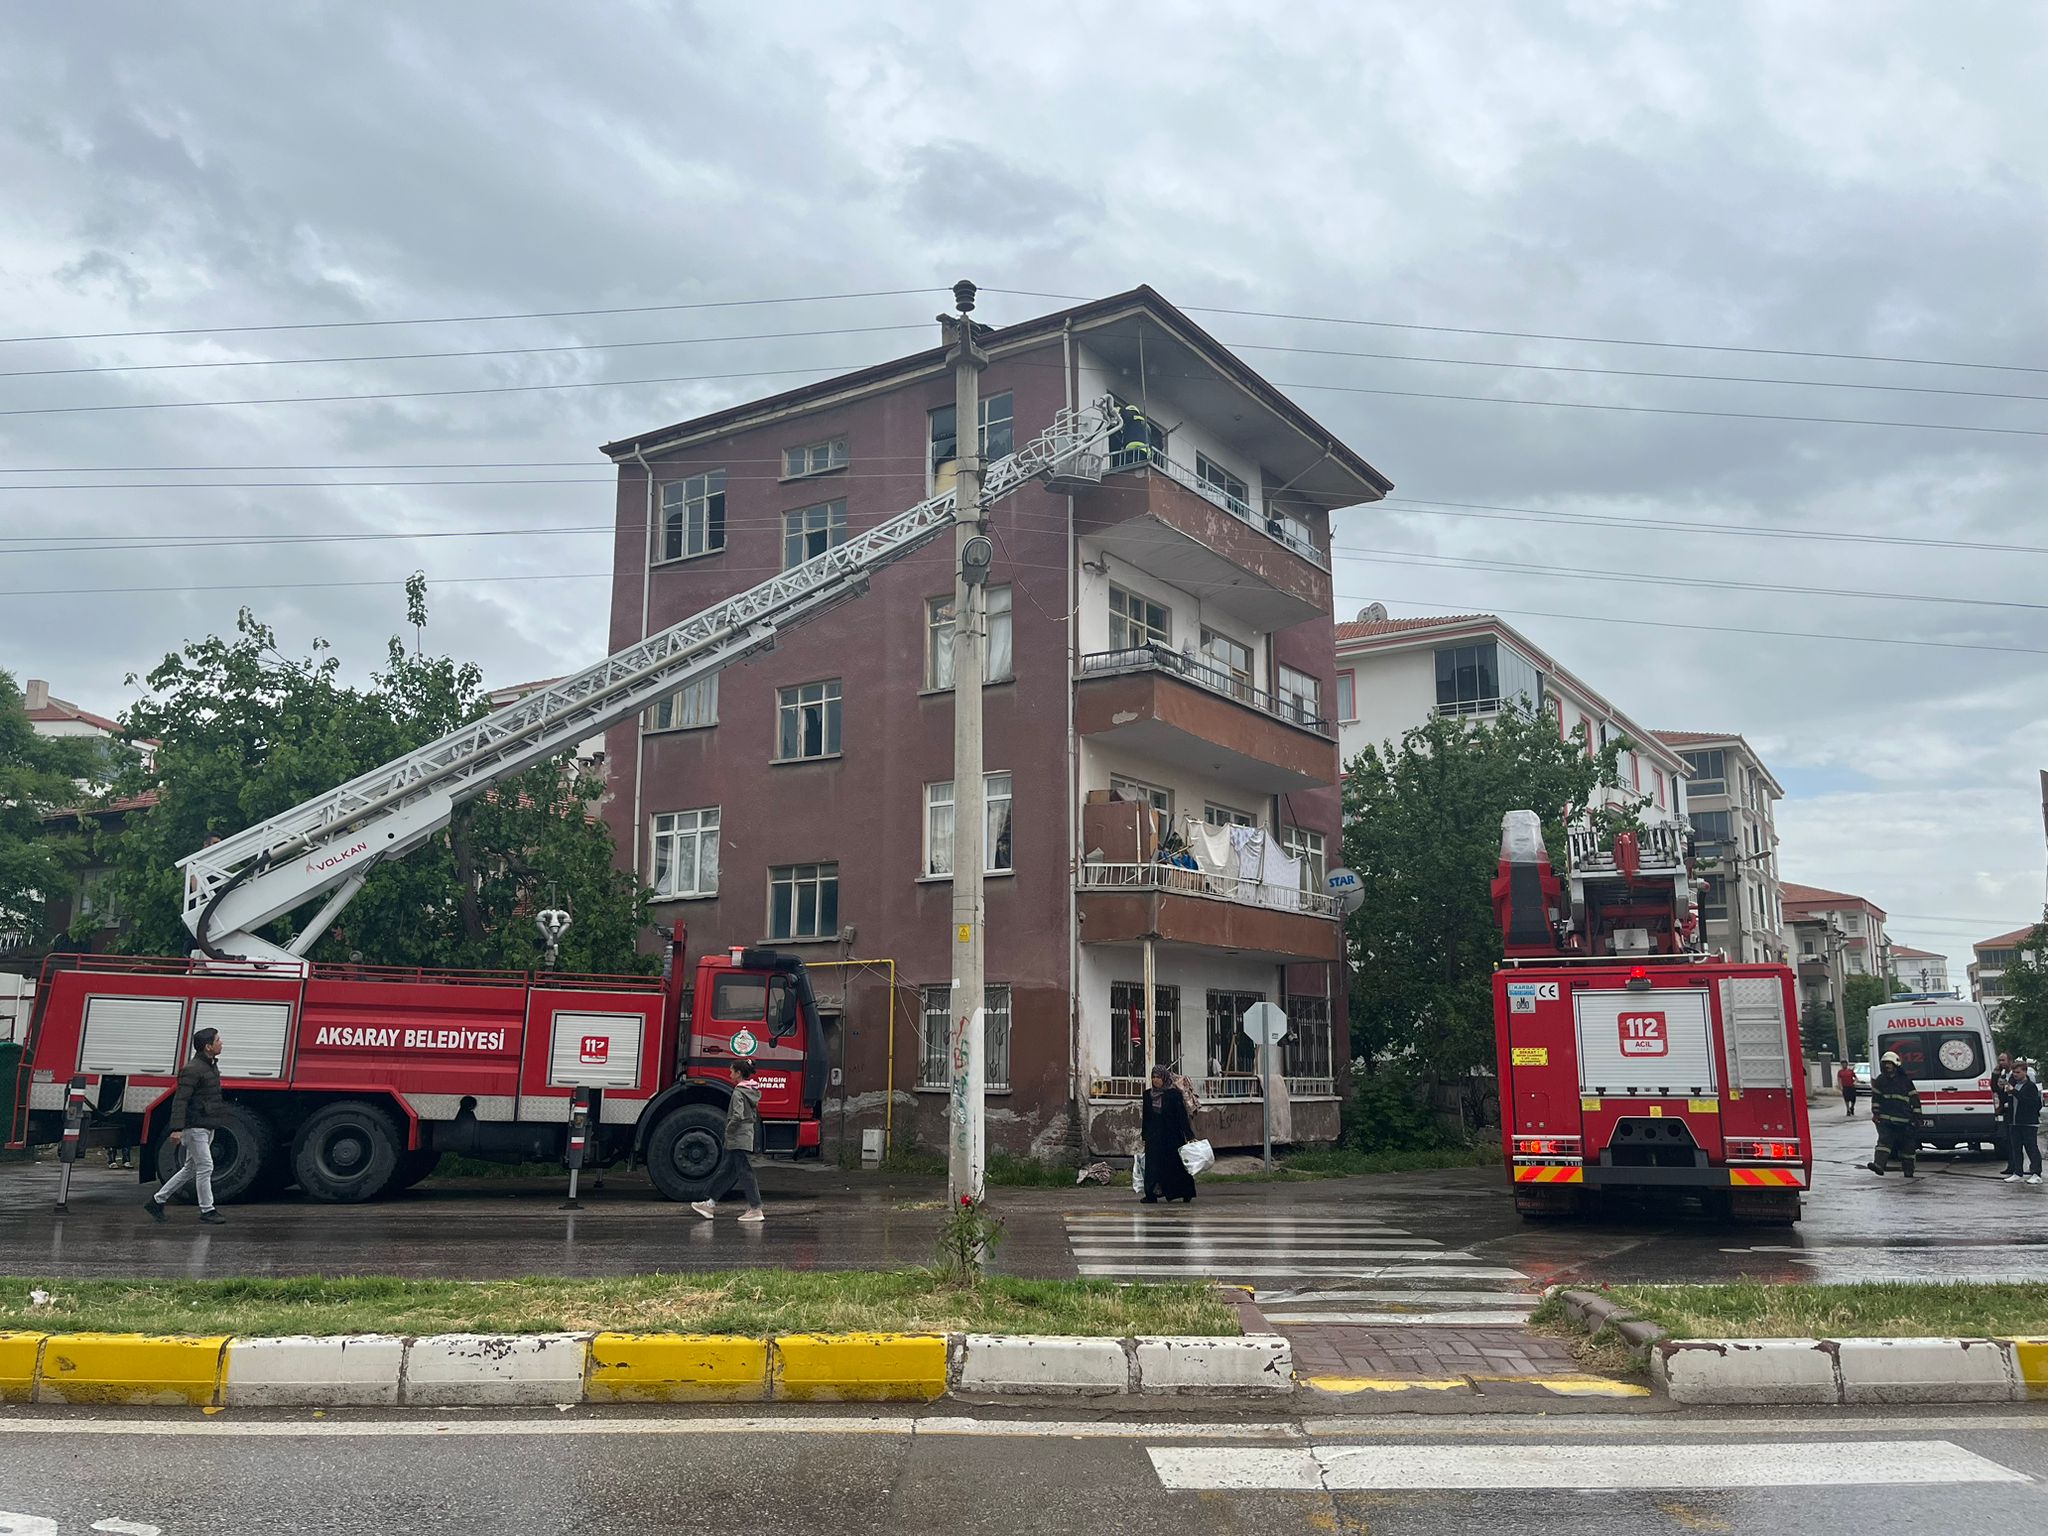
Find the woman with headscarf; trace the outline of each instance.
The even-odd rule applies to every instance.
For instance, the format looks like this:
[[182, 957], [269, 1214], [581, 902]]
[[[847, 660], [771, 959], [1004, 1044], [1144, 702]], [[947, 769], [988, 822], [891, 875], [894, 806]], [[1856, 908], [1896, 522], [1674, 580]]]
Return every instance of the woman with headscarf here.
[[1157, 1203], [1161, 1198], [1191, 1201], [1196, 1197], [1195, 1181], [1180, 1158], [1180, 1147], [1194, 1138], [1187, 1108], [1170, 1068], [1163, 1064], [1153, 1067], [1142, 1110], [1142, 1134], [1146, 1163], [1144, 1203]]

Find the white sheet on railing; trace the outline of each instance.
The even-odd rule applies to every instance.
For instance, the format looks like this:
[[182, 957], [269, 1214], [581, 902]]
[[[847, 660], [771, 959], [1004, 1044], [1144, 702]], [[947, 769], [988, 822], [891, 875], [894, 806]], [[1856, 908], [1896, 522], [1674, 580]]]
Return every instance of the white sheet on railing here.
[[1238, 861], [1227, 829], [1208, 826], [1189, 817], [1185, 822], [1189, 850], [1199, 867], [1204, 884], [1211, 894], [1227, 897], [1234, 894], [1237, 885]]
[[1262, 853], [1262, 879], [1264, 883], [1261, 897], [1263, 904], [1282, 910], [1301, 910], [1302, 861], [1268, 838]]

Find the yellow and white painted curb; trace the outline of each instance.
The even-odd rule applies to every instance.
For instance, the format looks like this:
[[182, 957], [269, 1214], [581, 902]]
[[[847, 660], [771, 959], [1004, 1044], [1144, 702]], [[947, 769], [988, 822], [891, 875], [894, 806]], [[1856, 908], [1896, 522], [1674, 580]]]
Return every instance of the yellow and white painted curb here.
[[1290, 1392], [1294, 1386], [1289, 1345], [1278, 1334], [1234, 1338], [1106, 1338], [874, 1333], [756, 1337], [602, 1332], [591, 1334], [194, 1338], [139, 1335], [0, 1333], [0, 1403], [227, 1407], [462, 1407], [649, 1402], [928, 1402], [950, 1395], [1236, 1395]]
[[1897, 1403], [2003, 1403], [2048, 1400], [2048, 1338], [1845, 1338], [1841, 1339], [1665, 1339], [1651, 1349], [1652, 1376], [1674, 1401], [1693, 1404], [1858, 1405]]

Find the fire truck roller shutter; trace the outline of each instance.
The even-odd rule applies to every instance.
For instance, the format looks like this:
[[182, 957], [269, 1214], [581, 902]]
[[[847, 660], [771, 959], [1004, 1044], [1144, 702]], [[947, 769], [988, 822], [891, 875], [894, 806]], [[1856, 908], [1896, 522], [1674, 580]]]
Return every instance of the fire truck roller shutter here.
[[1772, 977], [1735, 977], [1721, 981], [1722, 1012], [1729, 1057], [1730, 1086], [1740, 1090], [1792, 1088], [1792, 1068], [1788, 1053], [1788, 1032], [1781, 984]]
[[223, 1080], [283, 1078], [284, 1056], [292, 1018], [291, 1004], [284, 1002], [201, 1000], [194, 1007], [194, 1030], [209, 1027], [219, 1030], [223, 1049], [217, 1064]]
[[560, 1010], [553, 1015], [550, 1051], [549, 1085], [556, 1087], [633, 1088], [640, 1082], [641, 1042], [646, 1023], [643, 1013], [607, 1013]]
[[1670, 987], [1643, 991], [1584, 989], [1574, 992], [1582, 1093], [1606, 1097], [1629, 1095], [1709, 1097], [1717, 1092], [1710, 1012], [1706, 991], [1696, 987]]
[[79, 1063], [80, 1072], [174, 1077], [181, 1066], [180, 1051], [184, 1010], [183, 999], [101, 995], [87, 999]]

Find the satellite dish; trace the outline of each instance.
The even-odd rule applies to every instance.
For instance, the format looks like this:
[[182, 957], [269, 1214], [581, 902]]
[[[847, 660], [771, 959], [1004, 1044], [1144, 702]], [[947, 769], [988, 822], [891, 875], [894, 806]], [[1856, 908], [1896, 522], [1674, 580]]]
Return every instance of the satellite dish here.
[[1389, 612], [1386, 605], [1380, 602], [1373, 602], [1359, 611], [1358, 622], [1382, 622], [1388, 620]]

